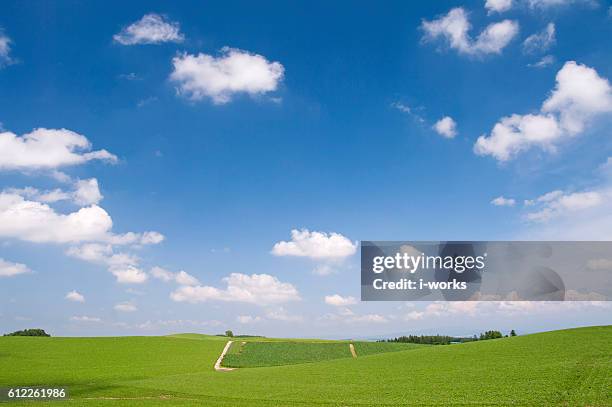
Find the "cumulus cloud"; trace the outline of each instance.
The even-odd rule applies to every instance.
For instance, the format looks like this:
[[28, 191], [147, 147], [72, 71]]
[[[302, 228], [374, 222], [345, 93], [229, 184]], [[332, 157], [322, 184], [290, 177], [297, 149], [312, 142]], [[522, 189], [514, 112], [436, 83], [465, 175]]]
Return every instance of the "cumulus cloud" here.
[[179, 23], [170, 21], [169, 22], [165, 16], [157, 14], [151, 13], [145, 15], [138, 21], [126, 27], [119, 33], [112, 37], [115, 41], [123, 45], [152, 44], [156, 44], [168, 42], [183, 42], [184, 36], [180, 31]]
[[49, 205], [39, 202], [26, 200], [20, 195], [2, 192], [0, 196], [0, 237], [16, 238], [24, 241], [62, 243], [99, 240], [105, 239], [109, 234], [112, 224], [112, 220], [106, 211], [97, 205], [93, 205], [65, 215], [55, 212]]
[[513, 4], [513, 0], [486, 0], [485, 4], [485, 8], [487, 9], [489, 14], [492, 14], [493, 12], [497, 12], [499, 13], [507, 11], [512, 8]]
[[559, 115], [561, 128], [572, 136], [582, 131], [586, 123], [594, 116], [598, 114], [612, 112], [612, 88], [606, 78], [600, 77], [595, 69], [571, 61], [566, 63], [556, 76], [556, 86], [549, 98], [544, 103], [541, 110], [545, 113], [552, 113]]
[[38, 128], [29, 133], [20, 136], [8, 131], [0, 132], [0, 170], [17, 170], [50, 169], [81, 164], [91, 160], [100, 160], [112, 163], [117, 162], [117, 157], [105, 150], [91, 151], [91, 144], [86, 137], [75, 132], [65, 129], [54, 129]]
[[88, 243], [71, 247], [65, 252], [69, 256], [74, 257], [86, 261], [106, 265], [109, 272], [115, 276], [118, 283], [125, 284], [140, 284], [148, 281], [148, 275], [142, 270], [138, 266], [140, 259], [127, 253], [115, 253], [112, 245], [108, 244], [94, 243]]
[[32, 272], [25, 264], [10, 262], [0, 258], [0, 277], [11, 277], [22, 274]]
[[569, 213], [592, 208], [602, 205], [605, 200], [605, 194], [599, 191], [594, 191], [567, 193], [560, 191], [553, 191], [528, 202], [529, 206], [534, 205], [538, 205], [538, 209], [527, 214], [526, 218], [531, 221], [540, 222], [544, 222], [556, 217]]
[[74, 199], [75, 203], [85, 206], [99, 203], [103, 197], [100, 192], [98, 182], [94, 177], [90, 179], [76, 181], [76, 189], [74, 193]]
[[65, 191], [59, 188], [56, 188], [52, 190], [42, 191], [36, 188], [31, 187], [19, 188], [8, 188], [4, 192], [20, 195], [22, 197], [45, 203], [52, 203], [70, 200], [76, 204], [82, 206], [88, 206], [93, 204], [97, 204], [104, 198], [100, 192], [97, 179], [93, 178], [84, 180], [76, 180], [73, 191]]
[[554, 23], [549, 23], [544, 30], [538, 33], [528, 36], [523, 43], [523, 52], [528, 53], [526, 54], [542, 53], [546, 52], [556, 41], [556, 29]]
[[266, 274], [255, 274], [249, 275], [238, 273], [233, 273], [223, 279], [226, 284], [225, 289], [208, 286], [196, 285], [198, 286], [182, 286], [170, 294], [172, 300], [179, 302], [187, 302], [194, 303], [212, 301], [241, 302], [262, 305], [288, 302], [300, 299], [298, 291], [292, 284], [279, 281], [276, 277]]
[[357, 243], [350, 242], [351, 240], [340, 234], [334, 232], [330, 233], [311, 231], [304, 229], [299, 230], [295, 229], [291, 231], [291, 241], [281, 241], [273, 245], [272, 254], [276, 256], [288, 256], [307, 257], [313, 259], [341, 259], [353, 255], [356, 251], [357, 247]]
[[81, 303], [85, 302], [85, 297], [74, 289], [66, 294], [64, 298], [67, 300], [75, 302], [81, 302]]
[[334, 295], [325, 296], [324, 300], [326, 304], [334, 306], [343, 307], [356, 304], [358, 302], [357, 301], [354, 297], [350, 296], [344, 297], [338, 294], [334, 294]]
[[454, 138], [457, 134], [456, 123], [450, 116], [445, 116], [434, 124], [433, 128], [437, 133], [446, 138]]
[[116, 267], [112, 267], [108, 270], [116, 277], [118, 283], [123, 284], [141, 284], [147, 281], [148, 277], [146, 273], [142, 270], [134, 266], [120, 266]]
[[176, 273], [169, 271], [157, 266], [155, 266], [150, 270], [150, 274], [155, 278], [167, 282], [173, 281], [180, 285], [187, 286], [196, 286], [200, 284], [199, 280], [195, 277], [184, 271], [180, 271]]
[[270, 62], [263, 56], [239, 49], [224, 47], [218, 57], [201, 53], [197, 55], [184, 53], [173, 58], [173, 70], [170, 79], [178, 84], [178, 93], [194, 101], [209, 98], [216, 104], [228, 103], [235, 94], [244, 93], [253, 96], [264, 94], [276, 90], [284, 75], [284, 66], [278, 62]]
[[506, 206], [510, 207], [514, 206], [516, 202], [515, 199], [510, 198], [506, 198], [502, 196], [499, 196], [491, 201], [491, 204], [495, 206]]
[[104, 209], [96, 205], [88, 206], [67, 214], [59, 213], [45, 203], [29, 200], [18, 194], [4, 191], [0, 193], [0, 237], [17, 239], [25, 241], [43, 243], [108, 242], [114, 244], [156, 244], [163, 240], [163, 235], [156, 232], [135, 233], [131, 232], [121, 235], [112, 234], [112, 219]]
[[612, 89], [607, 79], [600, 77], [595, 69], [570, 61], [565, 63], [562, 69], [556, 75], [556, 87], [542, 105], [540, 113], [521, 115], [515, 114], [501, 119], [494, 127], [489, 136], [484, 135], [479, 137], [474, 147], [475, 153], [481, 155], [490, 155], [501, 161], [507, 161], [523, 151], [536, 147], [540, 148], [546, 151], [554, 151], [557, 143], [583, 131], [585, 126], [597, 115], [612, 112]]
[[519, 32], [519, 26], [516, 21], [506, 20], [488, 25], [478, 36], [475, 40], [470, 37], [469, 32], [471, 28], [467, 12], [461, 7], [451, 9], [447, 14], [437, 19], [431, 21], [423, 20], [421, 27], [424, 32], [424, 41], [432, 41], [441, 38], [447, 41], [450, 47], [462, 54], [471, 55], [500, 54], [501, 52]]
[[7, 65], [11, 64], [13, 61], [10, 55], [11, 47], [11, 39], [3, 33], [3, 31], [0, 27], [0, 68]]
[[114, 310], [122, 312], [133, 312], [137, 311], [137, 307], [133, 304], [130, 302], [122, 302], [115, 305], [113, 306]]

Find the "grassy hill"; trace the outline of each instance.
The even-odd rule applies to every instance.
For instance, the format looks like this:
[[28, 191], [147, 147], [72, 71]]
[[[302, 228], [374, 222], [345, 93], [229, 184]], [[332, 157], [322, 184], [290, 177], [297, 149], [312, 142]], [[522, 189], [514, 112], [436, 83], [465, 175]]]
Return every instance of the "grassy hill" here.
[[69, 386], [72, 400], [65, 402], [37, 402], [36, 405], [135, 406], [145, 405], [186, 406], [196, 405], [219, 406], [283, 406], [460, 405], [484, 404], [612, 406], [612, 326], [574, 329], [449, 346], [428, 346], [352, 358], [346, 357], [318, 362], [280, 366], [238, 369], [231, 372], [215, 372], [212, 367], [225, 344], [224, 337], [192, 336], [96, 338], [48, 338], [0, 337], [0, 382], [2, 386], [19, 385], [52, 385]]

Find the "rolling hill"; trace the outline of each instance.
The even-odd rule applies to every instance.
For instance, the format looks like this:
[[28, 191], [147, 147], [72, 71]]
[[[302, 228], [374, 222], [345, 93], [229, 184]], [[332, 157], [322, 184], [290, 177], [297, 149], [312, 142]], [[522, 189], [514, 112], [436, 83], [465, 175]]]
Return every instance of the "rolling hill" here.
[[262, 347], [261, 342], [277, 343], [277, 347], [297, 346], [301, 343], [328, 343], [337, 357], [325, 360], [265, 367], [240, 368], [230, 372], [215, 372], [212, 366], [225, 345], [226, 338], [193, 334], [162, 337], [57, 338], [0, 337], [0, 383], [4, 386], [67, 386], [70, 390], [71, 401], [39, 402], [35, 405], [136, 406], [142, 405], [273, 406], [469, 405], [482, 404], [612, 406], [612, 325], [557, 331], [455, 345], [410, 347], [406, 350], [390, 349], [375, 349], [377, 344], [364, 345], [361, 356], [354, 358], [341, 352], [347, 341], [325, 341], [273, 340], [250, 338], [244, 341], [258, 343], [251, 348]]

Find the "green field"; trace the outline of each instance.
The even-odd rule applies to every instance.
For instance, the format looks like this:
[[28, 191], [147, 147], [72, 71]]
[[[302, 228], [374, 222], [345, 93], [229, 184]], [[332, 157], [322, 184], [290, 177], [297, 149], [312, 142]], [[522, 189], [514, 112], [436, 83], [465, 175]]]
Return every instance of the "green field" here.
[[[212, 366], [224, 347], [226, 338], [191, 334], [163, 337], [63, 338], [0, 337], [0, 386], [52, 385], [69, 387], [72, 399], [64, 402], [9, 403], [13, 405], [138, 406], [142, 405], [187, 406], [195, 405], [218, 406], [348, 406], [445, 405], [527, 405], [612, 406], [612, 325], [558, 331], [456, 345], [411, 347], [406, 351], [395, 351], [361, 356], [282, 366], [237, 369], [230, 372], [215, 372]], [[258, 339], [247, 340], [247, 348]], [[347, 347], [347, 342], [336, 343]], [[360, 343], [355, 343], [358, 354]]]
[[[233, 342], [223, 361], [222, 366], [239, 368], [275, 366], [308, 363], [352, 357], [348, 341], [328, 342], [318, 342], [290, 341], [278, 342], [264, 341], [260, 342], [256, 341], [243, 342], [239, 340]], [[426, 345], [421, 345], [398, 343], [353, 342], [358, 356], [363, 356], [381, 353], [416, 349]]]

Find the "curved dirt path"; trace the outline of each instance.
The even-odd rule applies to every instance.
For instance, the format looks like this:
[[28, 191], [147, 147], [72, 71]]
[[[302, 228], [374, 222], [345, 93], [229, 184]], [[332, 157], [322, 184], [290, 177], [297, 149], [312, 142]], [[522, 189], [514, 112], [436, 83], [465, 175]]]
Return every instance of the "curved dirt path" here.
[[353, 358], [356, 358], [357, 356], [354, 346], [351, 342], [349, 345], [350, 351], [352, 355]]
[[231, 368], [221, 367], [222, 360], [229, 349], [230, 348], [233, 341], [229, 340], [226, 344], [222, 352], [216, 362], [213, 368], [217, 371], [225, 372], [234, 370], [234, 368]]

